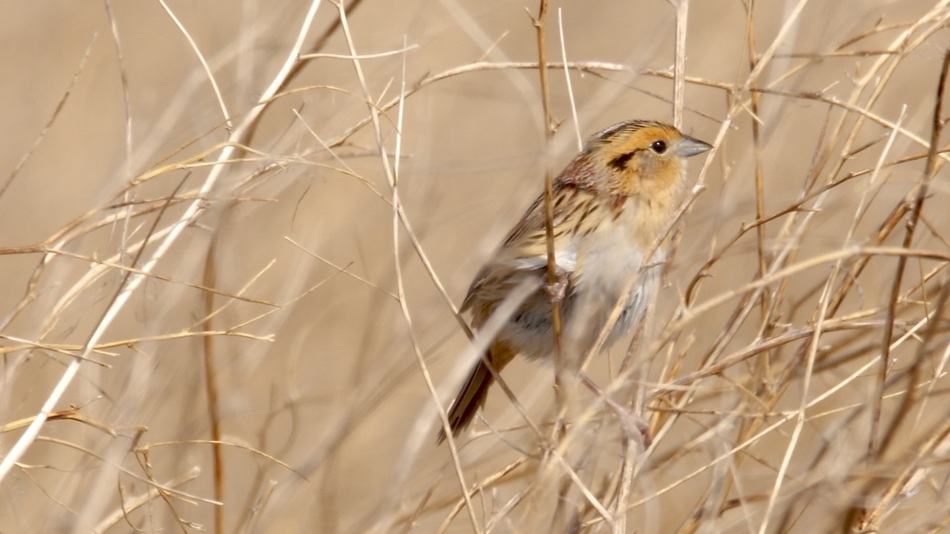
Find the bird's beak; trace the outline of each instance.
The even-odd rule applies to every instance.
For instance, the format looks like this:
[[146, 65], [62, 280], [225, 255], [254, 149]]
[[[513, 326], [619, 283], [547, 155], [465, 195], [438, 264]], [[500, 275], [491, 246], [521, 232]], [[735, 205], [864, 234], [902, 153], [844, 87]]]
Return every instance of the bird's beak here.
[[684, 138], [680, 143], [676, 151], [677, 155], [681, 157], [689, 157], [697, 155], [707, 151], [714, 147], [709, 144], [685, 135]]

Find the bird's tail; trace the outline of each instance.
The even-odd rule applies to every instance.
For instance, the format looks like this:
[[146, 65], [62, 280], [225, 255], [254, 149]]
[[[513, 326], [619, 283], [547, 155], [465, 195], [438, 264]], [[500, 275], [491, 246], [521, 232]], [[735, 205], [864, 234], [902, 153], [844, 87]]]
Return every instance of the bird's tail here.
[[[454, 437], [458, 436], [473, 420], [477, 412], [485, 403], [490, 387], [494, 382], [494, 378], [485, 361], [481, 358], [468, 377], [459, 393], [452, 404], [447, 414], [450, 428]], [[505, 347], [495, 344], [485, 355], [487, 360], [491, 362], [497, 373], [514, 358], [515, 354]], [[439, 432], [436, 443], [441, 443], [447, 438], [444, 429]]]

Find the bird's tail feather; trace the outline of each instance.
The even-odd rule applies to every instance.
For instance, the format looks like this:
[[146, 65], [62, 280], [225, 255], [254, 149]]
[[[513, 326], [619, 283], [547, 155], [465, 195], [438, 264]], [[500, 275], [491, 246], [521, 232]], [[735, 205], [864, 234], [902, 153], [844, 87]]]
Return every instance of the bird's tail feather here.
[[[480, 360], [468, 377], [463, 387], [448, 411], [448, 420], [453, 436], [458, 436], [472, 421], [478, 410], [485, 404], [490, 386], [495, 381], [485, 362]], [[441, 444], [446, 438], [444, 428], [438, 435], [437, 442]]]
[[[479, 409], [484, 405], [487, 398], [490, 386], [495, 382], [494, 377], [485, 360], [491, 361], [496, 373], [500, 372], [514, 357], [515, 353], [502, 344], [496, 343], [485, 355], [485, 359], [480, 359], [469, 375], [461, 390], [453, 402], [447, 414], [450, 428], [453, 436], [457, 436], [471, 423]], [[441, 443], [447, 438], [444, 429], [439, 432], [436, 442]]]

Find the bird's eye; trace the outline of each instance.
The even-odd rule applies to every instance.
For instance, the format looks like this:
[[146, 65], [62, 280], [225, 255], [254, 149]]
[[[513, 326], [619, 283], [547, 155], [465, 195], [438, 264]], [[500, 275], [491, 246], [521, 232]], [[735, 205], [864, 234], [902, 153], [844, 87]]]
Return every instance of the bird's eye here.
[[667, 149], [667, 145], [665, 141], [661, 140], [658, 140], [653, 142], [650, 146], [651, 150], [657, 154], [661, 154], [665, 153]]

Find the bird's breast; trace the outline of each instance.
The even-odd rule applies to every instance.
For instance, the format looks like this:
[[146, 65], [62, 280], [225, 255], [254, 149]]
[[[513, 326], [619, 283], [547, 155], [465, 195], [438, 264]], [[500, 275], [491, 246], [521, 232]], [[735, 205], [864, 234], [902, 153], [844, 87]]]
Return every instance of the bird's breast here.
[[[626, 332], [645, 312], [659, 281], [659, 264], [665, 260], [665, 251], [659, 246], [649, 259], [646, 254], [654, 238], [644, 240], [642, 222], [637, 213], [630, 213], [629, 206], [625, 213], [615, 219], [603, 223], [598, 229], [573, 244], [576, 251], [574, 277], [576, 302], [571, 305], [573, 318], [570, 322], [583, 331], [600, 329], [616, 306], [622, 301], [626, 304], [608, 339], [609, 344]], [[648, 229], [655, 237], [659, 230]], [[649, 264], [645, 269], [644, 261]]]
[[[578, 289], [591, 291], [616, 301], [631, 281], [643, 276], [641, 271], [647, 251], [659, 233], [659, 229], [665, 221], [660, 220], [658, 225], [656, 219], [646, 206], [635, 204], [633, 200], [629, 200], [617, 217], [604, 220], [594, 231], [582, 236], [577, 236], [572, 244], [576, 256], [574, 260]], [[652, 263], [659, 263], [665, 259], [665, 254], [659, 247], [648, 261]]]

